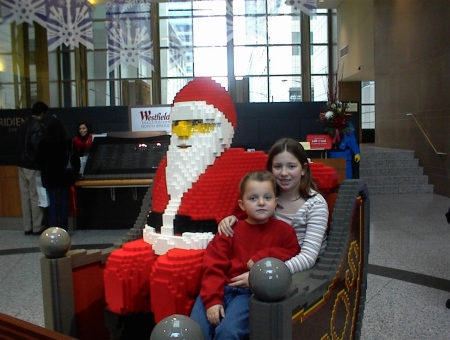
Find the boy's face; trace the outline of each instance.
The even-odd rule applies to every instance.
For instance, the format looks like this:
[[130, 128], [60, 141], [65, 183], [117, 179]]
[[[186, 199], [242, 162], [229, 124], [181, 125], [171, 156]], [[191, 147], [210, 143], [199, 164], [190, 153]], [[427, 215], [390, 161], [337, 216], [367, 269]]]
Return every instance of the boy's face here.
[[246, 185], [243, 197], [238, 201], [240, 208], [248, 214], [247, 222], [253, 224], [261, 224], [266, 223], [269, 218], [274, 214], [277, 203], [277, 199], [272, 184], [268, 181], [261, 182], [259, 181], [249, 181]]

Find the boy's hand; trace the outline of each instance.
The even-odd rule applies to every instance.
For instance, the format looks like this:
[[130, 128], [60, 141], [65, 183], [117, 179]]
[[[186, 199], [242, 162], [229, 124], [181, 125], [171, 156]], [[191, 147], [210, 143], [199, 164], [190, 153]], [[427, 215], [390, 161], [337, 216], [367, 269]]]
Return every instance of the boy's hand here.
[[223, 306], [219, 304], [215, 305], [214, 305], [207, 309], [206, 314], [208, 320], [210, 324], [214, 326], [218, 326], [220, 323], [221, 319], [225, 317], [225, 312]]

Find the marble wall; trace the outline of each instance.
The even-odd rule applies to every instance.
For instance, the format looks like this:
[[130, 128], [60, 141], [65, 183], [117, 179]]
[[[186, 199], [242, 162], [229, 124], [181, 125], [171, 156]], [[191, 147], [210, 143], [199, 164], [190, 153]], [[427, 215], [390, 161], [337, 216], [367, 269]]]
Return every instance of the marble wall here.
[[[450, 46], [449, 42], [450, 22], [450, 0], [374, 0], [374, 49], [376, 92], [376, 133], [375, 142], [376, 146], [413, 150], [430, 181], [435, 187], [434, 193], [450, 197]], [[409, 113], [413, 114], [420, 126], [415, 121]], [[436, 154], [435, 150], [448, 155]]]

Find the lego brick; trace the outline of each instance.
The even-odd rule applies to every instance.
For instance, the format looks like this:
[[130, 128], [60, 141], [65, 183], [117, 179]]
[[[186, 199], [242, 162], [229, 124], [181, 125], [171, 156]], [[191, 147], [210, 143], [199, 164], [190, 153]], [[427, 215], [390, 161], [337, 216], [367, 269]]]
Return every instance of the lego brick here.
[[178, 314], [189, 315], [191, 309], [200, 290], [201, 276], [201, 267], [204, 250], [192, 250], [172, 249], [166, 254], [159, 257], [155, 263], [152, 271], [150, 277], [151, 309], [154, 314], [156, 323], [164, 318], [173, 314]]
[[126, 243], [122, 248], [112, 252], [106, 264], [104, 272], [105, 298], [109, 311], [119, 314], [125, 314], [133, 312], [146, 312], [150, 311], [149, 275], [154, 262], [156, 258], [151, 246], [142, 239]]

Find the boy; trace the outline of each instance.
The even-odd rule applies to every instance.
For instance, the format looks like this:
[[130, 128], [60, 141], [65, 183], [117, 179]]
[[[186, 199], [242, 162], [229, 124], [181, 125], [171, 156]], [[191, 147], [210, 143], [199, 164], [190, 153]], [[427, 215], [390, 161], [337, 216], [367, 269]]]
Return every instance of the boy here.
[[[275, 257], [284, 261], [298, 254], [300, 250], [294, 229], [289, 225], [272, 217], [277, 206], [276, 189], [276, 183], [273, 174], [267, 171], [254, 171], [245, 175], [239, 184], [240, 196], [238, 203], [240, 207], [248, 216], [246, 220], [238, 221], [234, 229], [235, 237], [229, 237], [217, 234], [206, 249], [203, 260], [203, 273], [201, 290], [192, 310], [191, 317], [199, 323], [206, 339], [240, 339], [249, 334], [249, 299], [252, 293], [248, 286], [248, 271], [255, 262], [266, 257]], [[231, 282], [231, 278], [239, 276], [242, 282]]]

